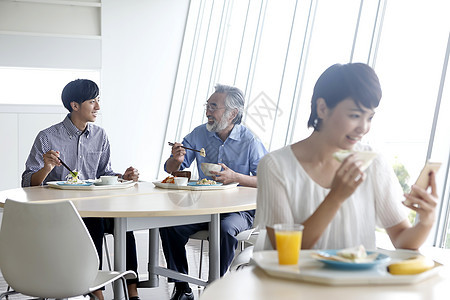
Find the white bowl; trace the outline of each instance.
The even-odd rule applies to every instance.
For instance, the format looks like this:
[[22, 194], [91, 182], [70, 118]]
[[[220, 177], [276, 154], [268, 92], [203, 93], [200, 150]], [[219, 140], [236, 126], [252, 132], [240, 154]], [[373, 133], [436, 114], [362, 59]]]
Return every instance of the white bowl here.
[[217, 164], [209, 163], [201, 163], [201, 169], [206, 176], [214, 176], [214, 174], [211, 174], [210, 171], [219, 172], [221, 171], [221, 166]]
[[188, 180], [188, 178], [186, 177], [174, 177], [174, 184], [178, 186], [187, 186]]
[[101, 183], [106, 185], [110, 185], [117, 184], [118, 182], [118, 176], [100, 176]]

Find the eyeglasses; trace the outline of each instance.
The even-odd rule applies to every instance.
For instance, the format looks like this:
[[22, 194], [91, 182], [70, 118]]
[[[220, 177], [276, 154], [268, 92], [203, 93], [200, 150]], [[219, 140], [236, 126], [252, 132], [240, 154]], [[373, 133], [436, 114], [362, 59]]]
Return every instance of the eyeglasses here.
[[211, 111], [209, 112], [215, 112], [215, 111], [220, 109], [224, 109], [227, 107], [216, 107], [218, 106], [214, 103], [212, 104], [206, 103], [204, 104], [205, 110]]

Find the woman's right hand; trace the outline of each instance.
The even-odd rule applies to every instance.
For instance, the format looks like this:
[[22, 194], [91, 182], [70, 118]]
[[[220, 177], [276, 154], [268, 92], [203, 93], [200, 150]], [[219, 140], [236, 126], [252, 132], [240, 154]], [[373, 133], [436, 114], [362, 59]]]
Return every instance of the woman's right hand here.
[[366, 175], [360, 168], [364, 162], [357, 160], [354, 153], [346, 158], [336, 172], [331, 185], [331, 189], [330, 194], [332, 197], [332, 199], [337, 199], [342, 203], [349, 197], [353, 194], [356, 189], [365, 179]]

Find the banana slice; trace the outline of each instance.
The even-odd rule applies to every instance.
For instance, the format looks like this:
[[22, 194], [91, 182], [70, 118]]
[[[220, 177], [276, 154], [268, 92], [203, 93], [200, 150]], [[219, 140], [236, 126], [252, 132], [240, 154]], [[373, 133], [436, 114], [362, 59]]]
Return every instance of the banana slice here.
[[421, 273], [429, 270], [433, 268], [435, 264], [433, 260], [422, 255], [418, 255], [408, 259], [390, 264], [387, 269], [390, 274], [397, 275], [412, 275]]
[[377, 153], [372, 151], [358, 151], [343, 150], [336, 152], [333, 154], [334, 158], [340, 162], [341, 162], [347, 158], [350, 154], [355, 153], [357, 159], [362, 161], [363, 163], [361, 167], [362, 172], [363, 171], [368, 168], [377, 155]]

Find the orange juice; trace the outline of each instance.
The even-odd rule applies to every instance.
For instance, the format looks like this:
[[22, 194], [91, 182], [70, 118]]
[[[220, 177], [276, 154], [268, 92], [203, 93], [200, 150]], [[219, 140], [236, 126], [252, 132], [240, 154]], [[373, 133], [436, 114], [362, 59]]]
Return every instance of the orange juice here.
[[293, 265], [298, 263], [299, 254], [301, 246], [302, 235], [302, 231], [275, 231], [276, 241], [276, 245], [278, 253], [279, 264], [284, 265]]

